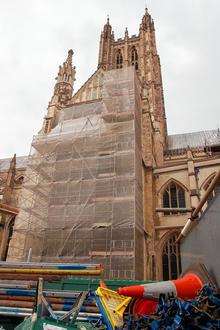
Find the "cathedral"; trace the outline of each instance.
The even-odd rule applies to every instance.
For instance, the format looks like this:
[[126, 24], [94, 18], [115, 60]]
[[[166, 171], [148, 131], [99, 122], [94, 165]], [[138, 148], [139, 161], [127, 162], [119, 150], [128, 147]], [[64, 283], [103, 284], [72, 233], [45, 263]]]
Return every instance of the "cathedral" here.
[[[104, 278], [115, 278], [164, 280], [177, 278], [181, 273], [181, 258], [179, 246], [176, 240], [192, 211], [198, 204], [220, 167], [220, 130], [202, 131], [191, 133], [168, 135], [167, 128], [160, 61], [156, 46], [154, 21], [146, 8], [137, 35], [129, 35], [127, 28], [123, 37], [116, 40], [108, 18], [100, 37], [97, 69], [79, 89], [74, 93], [75, 69], [73, 51], [69, 50], [66, 60], [59, 68], [54, 89], [41, 130], [33, 138], [30, 155], [0, 160], [0, 241], [0, 260], [24, 260], [60, 262], [97, 262], [102, 264], [105, 270]], [[5, 212], [6, 206], [15, 211]]]

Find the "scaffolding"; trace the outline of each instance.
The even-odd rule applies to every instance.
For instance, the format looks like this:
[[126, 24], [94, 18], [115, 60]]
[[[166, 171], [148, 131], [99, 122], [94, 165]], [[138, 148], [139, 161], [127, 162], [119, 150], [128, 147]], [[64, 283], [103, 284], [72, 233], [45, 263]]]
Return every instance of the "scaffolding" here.
[[103, 80], [102, 99], [74, 105], [61, 111], [58, 124], [51, 132], [45, 135], [39, 134], [33, 138], [32, 151], [29, 157], [20, 208], [20, 213], [16, 220], [13, 236], [9, 248], [8, 260], [26, 260], [30, 247], [32, 251], [32, 261], [65, 262], [91, 262], [102, 263], [105, 269], [105, 278], [143, 279], [144, 249], [142, 174], [141, 137], [141, 119], [139, 83], [133, 68], [105, 72]]

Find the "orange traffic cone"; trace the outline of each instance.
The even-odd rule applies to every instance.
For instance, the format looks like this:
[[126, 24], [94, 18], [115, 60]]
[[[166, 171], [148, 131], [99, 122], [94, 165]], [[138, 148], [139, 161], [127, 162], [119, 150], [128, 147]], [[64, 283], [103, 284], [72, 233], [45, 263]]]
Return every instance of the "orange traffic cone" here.
[[132, 309], [132, 314], [136, 316], [150, 315], [155, 314], [157, 309], [158, 303], [158, 301], [148, 299], [144, 298], [136, 298], [138, 299], [134, 299], [133, 305], [131, 311]]
[[146, 284], [142, 285], [126, 287], [119, 288], [118, 291], [119, 294], [126, 296], [141, 298], [141, 297], [151, 299], [158, 299], [160, 294], [167, 294], [184, 299], [194, 299], [197, 294], [199, 290], [201, 290], [203, 283], [199, 276], [193, 273], [188, 273], [180, 279], [174, 280], [166, 281]]

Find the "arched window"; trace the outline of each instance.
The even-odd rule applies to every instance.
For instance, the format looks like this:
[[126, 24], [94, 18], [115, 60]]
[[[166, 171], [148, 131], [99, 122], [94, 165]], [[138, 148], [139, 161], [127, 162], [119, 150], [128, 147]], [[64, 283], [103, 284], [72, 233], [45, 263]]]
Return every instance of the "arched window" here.
[[135, 68], [137, 71], [138, 69], [138, 56], [137, 51], [135, 47], [132, 47], [131, 52], [131, 65], [136, 67]]
[[118, 69], [123, 67], [123, 57], [120, 49], [119, 49], [116, 54], [116, 68]]
[[[177, 183], [173, 182], [171, 182], [167, 187], [164, 192], [163, 195], [163, 208], [185, 208], [186, 206], [185, 196], [185, 192], [183, 188], [178, 185]], [[164, 213], [166, 214], [177, 213], [180, 211], [168, 211]]]
[[179, 243], [175, 243], [178, 237], [178, 233], [176, 233], [171, 236], [168, 239], [164, 245], [162, 252], [162, 262], [163, 276], [163, 280], [168, 280], [175, 279], [179, 277], [181, 273], [181, 263], [180, 252]]

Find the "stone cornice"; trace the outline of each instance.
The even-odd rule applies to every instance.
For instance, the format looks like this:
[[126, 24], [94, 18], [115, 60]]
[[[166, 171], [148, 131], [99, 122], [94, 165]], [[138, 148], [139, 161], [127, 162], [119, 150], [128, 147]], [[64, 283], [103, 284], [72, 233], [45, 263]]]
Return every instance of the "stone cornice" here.
[[[163, 173], [177, 171], [183, 170], [187, 170], [187, 162], [186, 164], [171, 166], [156, 168], [153, 171], [154, 174], [158, 174]], [[206, 167], [211, 166], [220, 165], [220, 158], [216, 159], [208, 160], [199, 161], [195, 162], [195, 167]]]

